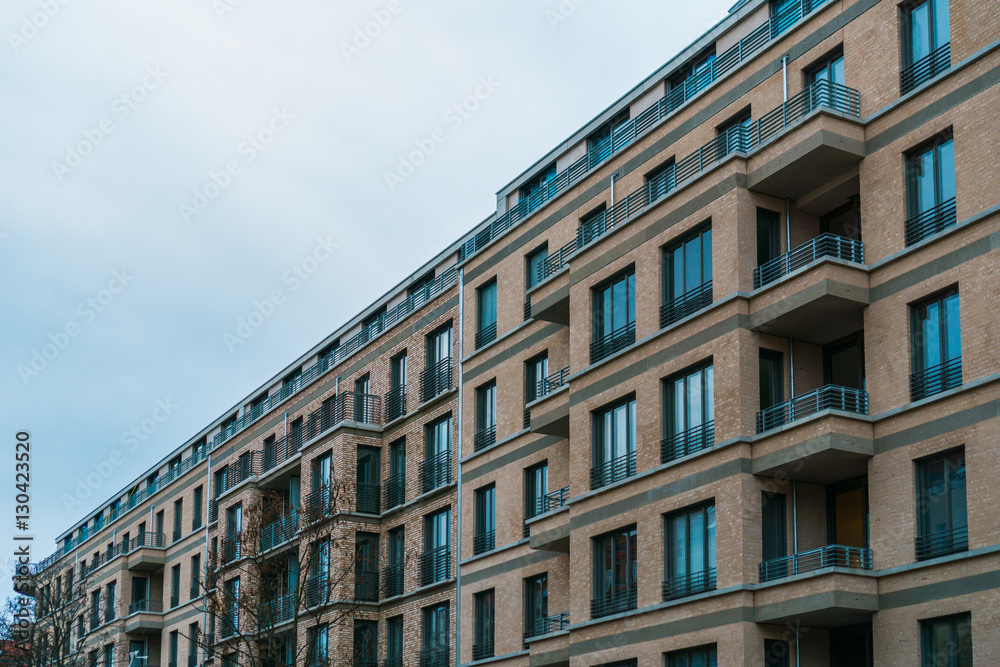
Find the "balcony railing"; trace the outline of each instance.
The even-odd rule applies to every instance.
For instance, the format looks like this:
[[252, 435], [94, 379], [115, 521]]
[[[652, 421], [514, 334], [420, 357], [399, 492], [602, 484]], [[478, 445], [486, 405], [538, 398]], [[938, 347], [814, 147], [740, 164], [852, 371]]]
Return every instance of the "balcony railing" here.
[[636, 453], [633, 451], [591, 468], [590, 473], [590, 482], [591, 490], [595, 490], [636, 475]]
[[540, 399], [565, 385], [568, 380], [569, 374], [569, 367], [566, 367], [538, 381], [536, 388], [536, 400]]
[[950, 42], [949, 42], [902, 70], [900, 74], [900, 88], [901, 94], [905, 94], [950, 68], [951, 64]]
[[479, 555], [491, 551], [495, 549], [495, 530], [490, 530], [474, 535], [473, 540], [473, 551], [474, 555]]
[[864, 414], [868, 414], [868, 396], [866, 391], [835, 385], [827, 385], [820, 388], [758, 412], [756, 418], [757, 433], [762, 433], [828, 409]]
[[291, 594], [286, 594], [262, 603], [258, 623], [261, 628], [271, 628], [281, 623], [288, 621], [294, 616], [295, 610], [295, 597]]
[[420, 651], [418, 655], [419, 663], [419, 667], [449, 667], [450, 661], [450, 649], [446, 646], [443, 647], [427, 648]]
[[402, 564], [392, 564], [383, 568], [382, 573], [385, 589], [385, 597], [389, 598], [402, 595], [404, 591], [404, 570]]
[[449, 546], [445, 545], [431, 550], [420, 555], [420, 585], [425, 586], [451, 578], [451, 555]]
[[711, 447], [715, 442], [714, 419], [676, 434], [671, 435], [661, 441], [661, 463], [666, 463]]
[[754, 288], [758, 289], [777, 280], [802, 267], [823, 258], [831, 258], [864, 264], [864, 247], [862, 242], [833, 234], [824, 233], [788, 252], [754, 269]]
[[569, 494], [569, 487], [567, 486], [546, 494], [538, 498], [536, 502], [536, 516], [558, 509], [566, 505]]
[[495, 322], [475, 332], [475, 346], [477, 350], [488, 344], [496, 340], [497, 336], [497, 324]]
[[606, 335], [592, 342], [590, 348], [590, 364], [595, 363], [634, 344], [635, 340], [635, 322], [633, 321]]
[[[198, 663], [198, 657], [196, 653], [192, 653], [188, 655], [187, 666], [190, 667], [195, 667]], [[197, 649], [192, 649], [195, 650]]]
[[382, 660], [381, 667], [403, 667], [403, 660], [401, 656], [391, 656], [393, 657], [388, 657]]
[[925, 560], [949, 554], [968, 551], [968, 526], [916, 537], [915, 548], [917, 560]]
[[689, 316], [711, 305], [713, 298], [713, 281], [710, 280], [661, 306], [660, 313], [660, 327], [664, 328]]
[[407, 404], [406, 402], [407, 394], [405, 385], [401, 385], [392, 389], [386, 394], [385, 399], [386, 416], [385, 419], [386, 423], [391, 422], [405, 415], [407, 411]]
[[180, 603], [180, 592], [176, 591], [171, 595], [170, 602], [170, 608], [172, 609], [177, 607]]
[[570, 255], [576, 251], [577, 247], [577, 241], [572, 241], [557, 250], [546, 258], [537, 268], [536, 280], [540, 283], [561, 270], [566, 264]]
[[227, 611], [219, 615], [219, 638], [226, 639], [235, 635], [239, 629], [239, 614], [238, 607]]
[[218, 519], [218, 499], [209, 499], [209, 523], [215, 523]]
[[306, 578], [303, 594], [303, 599], [306, 607], [316, 607], [327, 603], [330, 589], [328, 576], [325, 572], [320, 574], [313, 575]]
[[956, 357], [941, 364], [911, 374], [910, 381], [910, 395], [913, 402], [942, 392], [962, 385], [962, 357]]
[[670, 578], [663, 582], [662, 591], [663, 600], [668, 601], [713, 590], [716, 588], [716, 567], [711, 567], [704, 570]]
[[163, 613], [163, 600], [147, 599], [133, 601], [129, 607], [129, 613], [130, 615], [138, 613]]
[[398, 473], [387, 478], [383, 483], [382, 498], [382, 510], [385, 511], [401, 505], [405, 502], [405, 473]]
[[306, 515], [306, 520], [310, 522], [314, 522], [331, 515], [336, 508], [334, 508], [334, 500], [331, 494], [331, 488], [327, 486], [322, 486], [305, 497], [302, 504]]
[[637, 589], [633, 583], [632, 585], [617, 591], [611, 594], [592, 599], [591, 604], [591, 618], [597, 618], [627, 611], [635, 609], [637, 605]]
[[381, 489], [380, 484], [358, 483], [357, 488], [356, 511], [360, 513], [373, 514], [379, 514], [381, 503], [380, 495]]
[[542, 618], [536, 619], [533, 625], [529, 627], [525, 633], [525, 640], [532, 638], [556, 632], [565, 631], [569, 625], [569, 612], [562, 613]]
[[759, 579], [761, 583], [825, 568], [835, 567], [864, 570], [869, 571], [873, 569], [873, 558], [871, 549], [839, 545], [828, 545], [820, 548], [764, 562], [759, 565]]
[[425, 461], [421, 464], [420, 475], [422, 492], [426, 493], [452, 482], [452, 462], [451, 451], [445, 451]]
[[379, 571], [375, 569], [356, 568], [355, 571], [355, 599], [361, 601], [372, 601], [377, 602], [379, 598]]
[[752, 125], [751, 147], [755, 147], [780, 133], [793, 123], [819, 108], [826, 108], [856, 117], [860, 117], [860, 93], [855, 89], [827, 80], [819, 80], [808, 86], [799, 93], [789, 98], [785, 103], [763, 116]]
[[422, 372], [420, 378], [421, 396], [424, 403], [447, 391], [452, 388], [453, 378], [452, 360], [449, 356], [434, 365], [429, 367]]
[[183, 535], [183, 531], [181, 527], [175, 527], [173, 531], [173, 537], [172, 535], [173, 542], [177, 542], [181, 539]]
[[478, 452], [491, 446], [496, 443], [496, 425], [494, 424], [475, 433], [474, 438], [474, 451]]
[[266, 551], [282, 544], [292, 539], [296, 534], [299, 528], [300, 521], [298, 512], [292, 509], [289, 513], [279, 517], [264, 526], [261, 532], [260, 545], [261, 551]]
[[490, 638], [485, 640], [476, 642], [473, 643], [472, 652], [472, 656], [473, 660], [480, 660], [494, 657], [494, 638]]
[[241, 536], [238, 534], [233, 534], [222, 539], [220, 546], [223, 564], [228, 564], [241, 558]]
[[910, 246], [957, 223], [957, 204], [954, 197], [909, 219], [904, 223], [905, 235], [905, 245]]

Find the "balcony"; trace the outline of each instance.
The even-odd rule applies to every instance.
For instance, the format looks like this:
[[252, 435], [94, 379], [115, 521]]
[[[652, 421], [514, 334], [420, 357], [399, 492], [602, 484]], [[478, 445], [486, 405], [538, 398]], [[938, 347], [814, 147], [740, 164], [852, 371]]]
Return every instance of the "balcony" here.
[[915, 542], [915, 554], [918, 561], [926, 560], [950, 554], [963, 552], [968, 550], [968, 526], [964, 526], [950, 530], [937, 532], [927, 535], [918, 535]]
[[241, 558], [241, 536], [238, 534], [231, 534], [222, 539], [220, 543], [221, 559], [223, 565], [229, 564]]
[[420, 555], [420, 569], [419, 573], [421, 586], [426, 586], [449, 579], [451, 576], [451, 555], [449, 546], [445, 545], [430, 550]]
[[495, 550], [495, 530], [490, 530], [474, 535], [473, 540], [473, 551], [474, 555], [479, 555]]
[[532, 317], [537, 320], [546, 321], [568, 326], [570, 321], [569, 302], [569, 281], [568, 272], [560, 274], [567, 266], [568, 257], [577, 250], [577, 241], [573, 241], [554, 252], [539, 267], [538, 284], [529, 291], [529, 298]]
[[219, 639], [224, 640], [236, 635], [239, 630], [240, 621], [238, 608], [232, 608], [220, 614], [218, 618], [220, 627], [219, 634]]
[[768, 432], [753, 438], [752, 474], [760, 476], [797, 481], [825, 486], [866, 475], [869, 461], [875, 454], [873, 424], [866, 420], [860, 420], [847, 413], [831, 411], [813, 419], [798, 422], [796, 426]]
[[427, 402], [441, 394], [451, 389], [453, 385], [453, 375], [452, 360], [449, 356], [434, 365], [429, 367], [422, 372], [420, 376], [420, 383], [422, 402]]
[[385, 598], [391, 598], [404, 594], [404, 567], [400, 564], [392, 564], [382, 569], [382, 576], [384, 581], [385, 591]]
[[536, 387], [537, 398], [530, 403], [533, 413], [529, 415], [528, 427], [532, 433], [538, 433], [565, 438], [569, 438], [569, 392], [555, 393], [561, 388], [567, 386], [569, 368], [565, 368], [539, 381]]
[[387, 511], [401, 505], [405, 502], [405, 473], [399, 473], [389, 477], [383, 482], [382, 497], [382, 511]]
[[759, 289], [811, 263], [827, 258], [864, 264], [864, 247], [861, 242], [829, 233], [825, 233], [770, 261], [754, 270], [754, 289]]
[[633, 321], [606, 335], [593, 341], [590, 346], [590, 363], [594, 364], [618, 352], [627, 348], [635, 343], [635, 322]]
[[474, 642], [472, 648], [472, 656], [473, 660], [481, 660], [494, 657], [494, 638], [489, 638], [482, 641]]
[[910, 393], [911, 401], [917, 401], [962, 385], [962, 357], [956, 357], [943, 363], [912, 374], [910, 378]]
[[324, 486], [307, 495], [303, 500], [302, 507], [305, 514], [307, 522], [313, 522], [318, 521], [325, 517], [331, 516], [338, 508], [334, 507], [334, 499], [331, 495], [331, 488]]
[[716, 589], [716, 568], [712, 567], [701, 571], [673, 577], [664, 581], [662, 587], [662, 601], [669, 601], [702, 593]]
[[406, 403], [407, 394], [405, 385], [401, 385], [390, 390], [385, 397], [385, 404], [386, 414], [385, 418], [386, 424], [406, 415], [407, 410], [407, 401]]
[[125, 622], [125, 633], [156, 633], [162, 631], [164, 625], [163, 618], [163, 605], [162, 600], [143, 599], [134, 601], [129, 605], [129, 612]]
[[376, 515], [380, 513], [381, 499], [381, 488], [379, 484], [360, 483], [357, 483], [356, 506], [356, 511], [360, 513]]
[[671, 435], [661, 441], [661, 463], [666, 463], [713, 446], [715, 441], [714, 420], [695, 426], [685, 431]]
[[532, 626], [528, 628], [524, 635], [525, 641], [537, 637], [557, 632], [567, 631], [569, 624], [570, 615], [568, 611], [559, 614], [537, 619]]
[[496, 340], [497, 336], [497, 326], [495, 322], [487, 326], [476, 332], [475, 337], [475, 347], [477, 350]]
[[868, 415], [868, 394], [862, 390], [834, 385], [827, 385], [820, 388], [758, 412], [756, 418], [757, 434], [761, 433], [813, 415], [825, 410], [833, 410], [863, 415]]
[[475, 433], [474, 438], [474, 451], [477, 452], [496, 444], [496, 425], [491, 425], [490, 427], [482, 429]]
[[261, 629], [265, 629], [272, 628], [293, 618], [295, 611], [295, 597], [291, 594], [286, 594], [265, 602], [261, 606], [258, 624]]
[[900, 74], [900, 94], [904, 95], [924, 83], [950, 68], [951, 64], [950, 42], [949, 42], [902, 70]]
[[569, 487], [564, 487], [536, 499], [535, 514], [527, 519], [525, 525], [525, 537], [530, 537], [530, 545], [532, 549], [568, 553], [569, 549], [569, 513], [557, 511], [566, 507], [569, 494]]
[[665, 328], [711, 305], [713, 300], [713, 281], [708, 281], [700, 286], [661, 306], [660, 313], [660, 327]]
[[446, 646], [434, 648], [426, 648], [420, 651], [418, 655], [419, 663], [419, 667], [449, 667], [450, 661], [450, 649]]
[[375, 569], [356, 568], [355, 571], [355, 590], [354, 592], [355, 600], [366, 602], [377, 602], [379, 599], [379, 588], [380, 584], [379, 571]]
[[445, 451], [423, 462], [420, 469], [420, 476], [422, 492], [427, 493], [443, 486], [450, 484], [452, 481], [452, 462], [451, 451]]
[[838, 545], [828, 545], [820, 548], [764, 562], [759, 565], [759, 581], [763, 583], [782, 578], [832, 567], [854, 569], [869, 571], [873, 570], [873, 558], [871, 549]]
[[328, 574], [324, 572], [319, 574], [307, 577], [304, 583], [303, 599], [305, 607], [316, 607], [328, 603], [330, 590]]
[[300, 522], [298, 512], [293, 509], [289, 513], [279, 517], [264, 526], [261, 532], [260, 543], [260, 547], [262, 552], [276, 547], [289, 541], [297, 534]]
[[143, 533], [131, 539], [129, 544], [127, 569], [134, 571], [157, 571], [163, 568], [165, 563], [166, 536], [161, 533]]
[[615, 592], [598, 598], [592, 599], [591, 604], [591, 617], [594, 619], [619, 613], [636, 609], [637, 605], [637, 589], [634, 584]]
[[590, 485], [592, 491], [634, 476], [636, 472], [636, 453], [633, 451], [591, 468], [590, 473]]

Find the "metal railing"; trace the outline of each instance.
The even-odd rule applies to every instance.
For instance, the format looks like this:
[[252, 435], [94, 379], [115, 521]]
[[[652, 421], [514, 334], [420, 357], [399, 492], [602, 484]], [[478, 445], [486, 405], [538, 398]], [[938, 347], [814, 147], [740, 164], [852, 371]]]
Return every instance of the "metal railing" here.
[[808, 551], [759, 563], [759, 581], [762, 583], [773, 580], [830, 567], [857, 569], [869, 571], [873, 569], [873, 557], [871, 549], [839, 545], [834, 544]]
[[530, 295], [526, 295], [523, 308], [523, 321], [528, 322], [532, 317], [532, 311]]
[[664, 328], [689, 316], [711, 305], [713, 298], [713, 281], [710, 280], [663, 305], [660, 310], [660, 327]]
[[324, 604], [328, 601], [330, 589], [328, 574], [324, 572], [319, 574], [308, 576], [304, 583], [303, 599], [306, 607], [316, 607]]
[[404, 594], [404, 570], [402, 564], [391, 564], [383, 568], [382, 573], [385, 589], [385, 597], [390, 598]]
[[495, 530], [490, 530], [485, 532], [474, 535], [473, 540], [473, 551], [474, 555], [478, 555], [492, 551], [495, 549]]
[[391, 656], [393, 657], [388, 657], [382, 660], [381, 667], [403, 667], [403, 660], [401, 656]]
[[405, 501], [405, 473], [398, 473], [387, 478], [383, 483], [382, 498], [382, 511], [386, 511], [395, 507], [402, 505]]
[[860, 93], [855, 89], [827, 80], [817, 80], [779, 106], [759, 119], [751, 126], [750, 147], [754, 148], [785, 130], [789, 126], [819, 108], [826, 108], [856, 117], [860, 117]]
[[526, 640], [532, 638], [556, 632], [564, 631], [568, 629], [570, 616], [568, 611], [558, 614], [542, 618], [536, 619], [533, 625], [526, 630], [525, 635]]
[[951, 64], [950, 42], [943, 45], [926, 56], [900, 71], [900, 92], [902, 96], [950, 68]]
[[474, 451], [477, 452], [496, 444], [496, 425], [494, 424], [475, 433], [474, 438]]
[[137, 613], [163, 613], [163, 605], [162, 600], [148, 599], [143, 599], [141, 600], [133, 601], [129, 607], [129, 615]]
[[635, 609], [637, 605], [637, 589], [634, 583], [629, 586], [608, 595], [595, 598], [591, 600], [591, 618], [597, 618]]
[[386, 411], [385, 422], [388, 423], [405, 415], [407, 411], [407, 406], [406, 402], [407, 394], [405, 385], [401, 385], [391, 389], [385, 396], [385, 407]]
[[915, 551], [917, 560], [925, 560], [949, 554], [968, 551], [968, 526], [957, 528], [926, 535], [918, 535], [915, 541]]
[[661, 463], [666, 463], [711, 447], [715, 442], [714, 420], [711, 420], [678, 433], [668, 436], [661, 441]]
[[180, 605], [180, 591], [176, 591], [171, 595], [170, 602], [170, 610]]
[[445, 545], [426, 552], [420, 555], [420, 585], [425, 586], [449, 579], [451, 576], [451, 555], [449, 546]]
[[234, 608], [222, 613], [218, 616], [220, 629], [219, 630], [219, 638], [224, 639], [234, 636], [239, 630], [239, 613], [238, 608]]
[[271, 628], [278, 624], [288, 621], [294, 616], [295, 610], [295, 599], [293, 595], [289, 593], [264, 602], [261, 605], [260, 613], [257, 625], [261, 628]]
[[419, 667], [449, 667], [450, 661], [450, 649], [446, 646], [422, 649], [418, 655]]
[[591, 490], [595, 490], [635, 475], [636, 471], [636, 453], [633, 451], [591, 468], [590, 473], [590, 482]]
[[452, 358], [448, 357], [434, 365], [429, 367], [422, 372], [420, 378], [420, 384], [422, 401], [426, 402], [452, 388], [453, 378]]
[[423, 494], [452, 482], [452, 461], [451, 450], [441, 452], [441, 453], [421, 463], [420, 473], [421, 487]]
[[221, 540], [220, 547], [222, 554], [222, 564], [228, 564], [241, 558], [241, 537], [238, 533], [226, 537]]
[[363, 601], [378, 601], [379, 597], [380, 574], [377, 569], [369, 569], [357, 568], [355, 571], [355, 590], [354, 595], [356, 600]]
[[306, 514], [307, 521], [314, 522], [330, 515], [335, 508], [333, 506], [334, 500], [331, 494], [331, 487], [323, 486], [307, 495], [303, 500], [302, 506]]
[[551, 276], [560, 271], [566, 266], [568, 259], [577, 249], [577, 242], [574, 240], [560, 248], [546, 258], [537, 268], [537, 273], [536, 278], [539, 283], [547, 279]]
[[868, 414], [868, 396], [867, 391], [835, 385], [827, 385], [820, 388], [758, 412], [756, 416], [757, 434], [773, 429], [828, 409], [864, 414]]
[[494, 655], [494, 639], [491, 638], [481, 642], [473, 642], [472, 655], [473, 660], [480, 660], [493, 657]]
[[129, 551], [139, 548], [145, 548], [145, 547], [162, 549], [166, 547], [166, 536], [162, 533], [141, 533], [130, 540], [129, 547]]
[[698, 572], [694, 572], [674, 577], [664, 580], [662, 587], [662, 600], [668, 601], [713, 590], [716, 588], [716, 567], [711, 567]]
[[956, 357], [945, 362], [911, 374], [910, 379], [910, 391], [911, 401], [916, 401], [962, 385], [962, 357]]
[[260, 544], [260, 548], [262, 552], [278, 546], [292, 539], [297, 533], [300, 525], [299, 514], [296, 510], [292, 509], [289, 513], [283, 515], [266, 524], [261, 532]]
[[497, 336], [497, 324], [495, 322], [475, 332], [475, 347], [478, 349], [496, 340]]
[[606, 335], [592, 342], [590, 346], [590, 364], [595, 363], [634, 344], [635, 340], [635, 322], [633, 321]]
[[786, 253], [754, 269], [754, 288], [758, 289], [777, 280], [802, 267], [823, 258], [831, 258], [864, 264], [864, 247], [863, 242], [829, 233], [824, 233]]
[[952, 226], [957, 223], [957, 207], [956, 198], [953, 197], [930, 209], [908, 219], [904, 222], [905, 246], [911, 246], [928, 237]]
[[358, 483], [356, 495], [356, 511], [360, 513], [373, 514], [380, 514], [381, 500], [380, 498], [381, 490], [380, 484]]
[[209, 499], [209, 523], [215, 523], [218, 519], [218, 499]]
[[568, 380], [569, 372], [569, 367], [566, 367], [538, 381], [536, 387], [536, 400], [537, 400], [560, 388], [565, 385]]
[[569, 493], [569, 487], [567, 486], [546, 494], [540, 497], [536, 500], [536, 516], [550, 512], [560, 508], [567, 504]]

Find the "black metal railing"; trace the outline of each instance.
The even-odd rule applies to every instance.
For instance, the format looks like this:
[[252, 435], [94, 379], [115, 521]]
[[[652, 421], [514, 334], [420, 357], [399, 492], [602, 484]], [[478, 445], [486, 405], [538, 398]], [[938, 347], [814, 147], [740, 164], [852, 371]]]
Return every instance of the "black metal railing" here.
[[900, 94], [905, 94], [950, 68], [951, 64], [950, 41], [906, 68], [900, 71]]
[[401, 656], [391, 656], [383, 659], [381, 663], [381, 667], [403, 667], [403, 660]]
[[379, 514], [381, 505], [381, 489], [380, 484], [358, 483], [356, 495], [356, 511], [360, 513], [373, 514]]
[[754, 288], [757, 289], [777, 280], [802, 267], [823, 258], [831, 258], [864, 264], [864, 247], [861, 241], [855, 240], [829, 233], [824, 233], [788, 252], [754, 269]]
[[490, 530], [474, 535], [473, 540], [473, 551], [474, 555], [486, 553], [495, 549], [495, 530]]
[[193, 517], [192, 526], [192, 530], [196, 530], [200, 529], [203, 525], [203, 517], [200, 511]]
[[568, 380], [569, 374], [569, 367], [566, 367], [538, 381], [536, 387], [536, 400], [540, 399], [565, 385]]
[[556, 632], [564, 631], [568, 629], [570, 616], [568, 611], [562, 613], [537, 619], [532, 625], [527, 628], [525, 635], [526, 640], [532, 638]]
[[293, 509], [288, 513], [283, 515], [273, 520], [264, 526], [261, 532], [260, 543], [260, 547], [261, 551], [266, 551], [282, 544], [290, 540], [296, 535], [299, 528], [299, 513]]
[[668, 436], [661, 441], [661, 463], [666, 463], [711, 447], [715, 442], [714, 419], [678, 433]]
[[873, 567], [873, 557], [871, 549], [839, 545], [828, 545], [820, 548], [760, 563], [759, 568], [759, 579], [761, 583], [773, 580], [830, 567], [836, 567], [871, 571]]
[[661, 306], [660, 313], [660, 327], [664, 328], [689, 316], [711, 305], [713, 298], [713, 281], [710, 280]]
[[962, 385], [962, 357], [956, 357], [941, 364], [911, 374], [910, 381], [910, 395], [913, 402]]
[[597, 239], [605, 235], [609, 230], [609, 217], [607, 209], [591, 216], [586, 220], [577, 228], [576, 247], [578, 249], [585, 247]]
[[420, 378], [420, 382], [422, 401], [426, 402], [452, 388], [453, 378], [452, 360], [450, 356], [429, 367], [422, 372]]
[[494, 657], [494, 638], [490, 638], [483, 641], [473, 643], [472, 652], [472, 656], [473, 660], [480, 660]]
[[790, 125], [819, 108], [826, 108], [856, 117], [860, 117], [860, 93], [855, 89], [827, 80], [819, 80], [808, 86], [799, 93], [789, 98], [785, 103], [763, 116], [752, 125], [751, 146], [755, 147], [780, 133]]
[[475, 332], [475, 347], [478, 349], [496, 340], [497, 336], [497, 326], [495, 322]]
[[327, 486], [322, 486], [309, 494], [302, 500], [302, 507], [306, 514], [306, 520], [309, 522], [314, 522], [331, 515], [336, 508], [334, 508], [334, 500], [331, 493], [331, 488]]
[[821, 411], [829, 409], [868, 415], [868, 395], [866, 391], [837, 385], [827, 385], [820, 388], [758, 412], [756, 416], [757, 434], [809, 416]]
[[407, 411], [407, 407], [406, 402], [407, 394], [405, 385], [401, 385], [390, 390], [385, 397], [385, 404], [386, 414], [385, 419], [386, 423], [393, 421], [405, 415]]
[[590, 346], [590, 364], [595, 363], [630, 346], [635, 343], [635, 322], [633, 321], [606, 335], [592, 342]]
[[968, 551], [968, 526], [957, 528], [926, 535], [917, 536], [915, 543], [916, 560], [925, 560], [949, 554]]
[[713, 590], [716, 588], [716, 567], [711, 567], [700, 571], [677, 576], [664, 580], [662, 587], [663, 600], [668, 601]]
[[633, 451], [593, 467], [590, 471], [590, 482], [591, 490], [595, 490], [635, 475], [636, 471], [636, 453]]
[[422, 649], [418, 655], [419, 667], [449, 667], [450, 661], [450, 649], [446, 646]]
[[451, 451], [449, 450], [440, 453], [422, 463], [420, 471], [421, 487], [423, 494], [452, 482], [452, 460]]
[[178, 542], [182, 537], [183, 533], [182, 528], [178, 527], [174, 527], [173, 534], [172, 536], [173, 542]]
[[188, 667], [195, 667], [198, 663], [198, 657], [196, 653], [192, 653], [188, 655], [187, 664]]
[[180, 605], [180, 592], [176, 591], [172, 593], [170, 600], [170, 608], [172, 609]]
[[209, 502], [209, 523], [215, 523], [218, 519], [218, 499], [211, 499]]
[[89, 617], [90, 631], [92, 632], [96, 630], [101, 624], [101, 619], [99, 610], [91, 610]]
[[635, 609], [637, 605], [637, 589], [634, 583], [613, 593], [593, 599], [591, 601], [591, 618], [597, 618], [627, 611]]
[[446, 580], [451, 577], [451, 555], [449, 546], [445, 545], [430, 550], [420, 555], [420, 585], [424, 586]]
[[239, 614], [238, 609], [232, 609], [219, 615], [219, 624], [220, 628], [219, 633], [220, 638], [225, 639], [233, 636], [239, 631]]
[[295, 597], [291, 594], [285, 594], [264, 602], [261, 604], [260, 615], [258, 621], [259, 628], [270, 628], [278, 624], [283, 623], [289, 620], [293, 617], [295, 609]]
[[530, 409], [526, 408], [523, 411], [523, 429], [530, 429], [531, 419], [531, 414]]
[[539, 283], [547, 279], [551, 276], [560, 271], [566, 266], [569, 256], [577, 250], [577, 243], [575, 240], [560, 248], [546, 258], [537, 268], [536, 278]]
[[542, 514], [559, 509], [567, 504], [569, 493], [569, 487], [567, 486], [546, 494], [540, 497], [536, 500], [536, 516]]
[[953, 197], [930, 209], [908, 219], [904, 225], [905, 245], [910, 246], [932, 235], [942, 231], [956, 224], [957, 220], [957, 207], [956, 198]]
[[222, 558], [222, 564], [228, 564], [241, 558], [241, 536], [237, 533], [226, 537], [221, 540], [220, 547]]
[[330, 587], [328, 575], [325, 572], [307, 577], [304, 583], [303, 599], [306, 607], [316, 607], [326, 604], [329, 598]]
[[129, 547], [129, 551], [145, 547], [162, 549], [167, 547], [166, 536], [162, 533], [141, 533], [130, 540]]
[[474, 438], [474, 451], [478, 452], [495, 444], [496, 442], [496, 425], [494, 424], [475, 433]]
[[163, 605], [162, 600], [148, 599], [149, 598], [133, 601], [129, 607], [129, 614], [142, 613], [163, 613]]
[[528, 322], [532, 317], [532, 312], [530, 295], [525, 297], [524, 305], [523, 310], [523, 321]]
[[385, 597], [390, 598], [404, 594], [404, 570], [402, 564], [392, 564], [383, 568], [382, 572], [382, 576], [384, 580], [385, 593]]
[[379, 597], [380, 574], [377, 569], [369, 569], [357, 568], [355, 571], [355, 599], [361, 601], [378, 601]]
[[405, 502], [405, 473], [398, 473], [389, 477], [383, 482], [382, 499], [382, 510], [386, 511], [401, 505]]

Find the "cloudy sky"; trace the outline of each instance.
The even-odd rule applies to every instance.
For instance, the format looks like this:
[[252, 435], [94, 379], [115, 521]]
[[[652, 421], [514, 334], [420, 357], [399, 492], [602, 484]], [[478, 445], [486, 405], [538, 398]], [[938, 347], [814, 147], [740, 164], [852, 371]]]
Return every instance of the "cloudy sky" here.
[[[52, 553], [57, 535], [496, 209], [495, 192], [723, 17], [733, 0], [703, 0], [692, 5], [671, 0], [501, 0], [469, 2], [422, 0], [173, 0], [153, 3], [130, 0], [5, 0], [0, 25], [0, 270], [4, 284], [0, 336], [4, 503], [0, 531], [4, 560], [13, 535], [13, 440], [19, 429], [32, 432], [32, 528], [35, 560]], [[413, 174], [387, 184], [387, 174], [439, 128], [445, 139]], [[239, 322], [277, 289], [283, 297], [271, 316], [238, 346], [231, 341]], [[170, 415], [132, 452], [122, 436], [154, 415]], [[124, 458], [92, 492], [83, 481], [118, 450]], [[464, 118], [448, 111], [478, 90], [483, 102]], [[293, 272], [318, 251], [323, 260], [298, 276]]]

